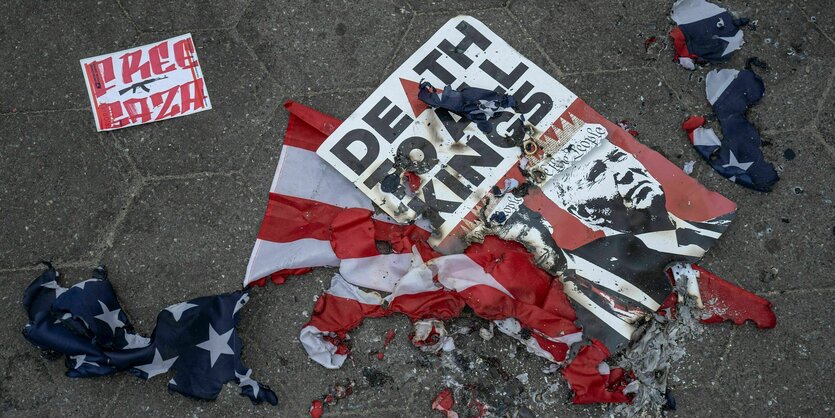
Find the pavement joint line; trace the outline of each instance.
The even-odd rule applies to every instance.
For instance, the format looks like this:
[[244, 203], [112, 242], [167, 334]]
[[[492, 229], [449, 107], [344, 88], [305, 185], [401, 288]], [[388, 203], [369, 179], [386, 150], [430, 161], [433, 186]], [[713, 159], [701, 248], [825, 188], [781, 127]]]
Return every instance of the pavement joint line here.
[[228, 31], [233, 38], [242, 43], [245, 49], [251, 56], [266, 76], [269, 81], [272, 82], [277, 89], [282, 89], [284, 88], [283, 84], [279, 83], [272, 75], [264, 62], [263, 62], [255, 51], [237, 29], [237, 24]]
[[[66, 268], [81, 268], [88, 267], [92, 268], [97, 265], [97, 261], [91, 260], [74, 260], [66, 261], [59, 259], [53, 259], [51, 260], [45, 260], [57, 267]], [[0, 268], [0, 274], [24, 272], [41, 271], [46, 267], [42, 263], [38, 262], [36, 263], [29, 263], [28, 265], [5, 268]]]
[[0, 116], [8, 116], [31, 115], [35, 115], [55, 113], [66, 112], [81, 111], [90, 110], [90, 107], [84, 107], [82, 108], [54, 109], [28, 110], [24, 111], [6, 112], [0, 113]]
[[673, 95], [679, 103], [681, 105], [686, 109], [694, 106], [689, 103], [674, 89], [670, 85], [667, 81], [662, 72], [658, 68], [653, 68], [656, 74], [660, 81]]
[[224, 31], [233, 29], [236, 27], [233, 25], [229, 26], [216, 27], [200, 28], [183, 28], [171, 29], [149, 30], [143, 30], [142, 34], [154, 35], [165, 34], [169, 34], [173, 32], [191, 33], [200, 32]]
[[[279, 106], [275, 108], [270, 112], [271, 114], [270, 118], [266, 124], [264, 128], [257, 136], [259, 139], [269, 132], [278, 117], [278, 113], [281, 109], [283, 101], [278, 99]], [[246, 162], [250, 162], [257, 147], [253, 146], [252, 148], [247, 151], [244, 160]], [[239, 174], [243, 174], [243, 168], [234, 171], [238, 171]], [[280, 153], [280, 148], [275, 151]], [[281, 146], [283, 148], [283, 138]]]
[[237, 28], [237, 26], [240, 22], [247, 11], [251, 6], [252, 4], [252, 0], [248, 0], [244, 6], [240, 8], [241, 11], [234, 23], [232, 24], [232, 28]]
[[143, 32], [139, 27], [125, 7], [122, 4], [121, 0], [114, 0], [117, 5], [122, 12], [125, 18], [129, 21], [131, 25], [137, 33], [134, 40], [135, 42], [139, 35], [139, 34]]
[[119, 375], [121, 380], [112, 397], [108, 400], [99, 416], [103, 418], [106, 417], [111, 416], [108, 414], [110, 410], [120, 396], [123, 389], [126, 383], [128, 376], [124, 375]]
[[401, 37], [392, 53], [391, 57], [386, 65], [383, 70], [382, 79], [383, 81], [387, 78], [390, 73], [391, 69], [395, 64], [394, 60], [395, 61], [399, 55], [401, 50], [405, 44], [407, 37], [411, 31], [415, 20], [418, 15], [412, 10], [409, 20], [407, 24], [406, 29]]
[[112, 139], [114, 146], [120, 154], [125, 159], [129, 166], [133, 175], [140, 178], [145, 178], [138, 168], [138, 167], [133, 159], [130, 154], [129, 149], [126, 145], [114, 131], [110, 131], [105, 133]]
[[357, 87], [353, 88], [344, 89], [340, 88], [320, 90], [313, 90], [306, 92], [298, 93], [297, 96], [310, 98], [323, 95], [332, 94], [346, 94], [363, 92], [370, 91], [374, 91], [377, 87]]
[[[824, 31], [816, 22], [811, 22], [813, 27], [818, 31], [831, 43], [835, 46], [835, 39]], [[791, 4], [798, 8], [802, 12], [803, 16], [808, 23], [810, 15], [804, 8], [793, 1], [791, 1]]]
[[146, 178], [140, 177], [137, 179], [133, 180], [128, 192], [126, 199], [123, 206], [113, 221], [105, 230], [103, 238], [100, 242], [102, 243], [100, 247], [95, 250], [99, 259], [102, 260], [106, 251], [112, 248], [116, 235], [127, 216], [131, 210], [140, 190], [148, 183]]
[[722, 367], [718, 367], [716, 372], [712, 380], [718, 382], [724, 370], [728, 369], [730, 364], [729, 357], [733, 343], [736, 332], [736, 328], [731, 328], [729, 333], [729, 337], [723, 351], [722, 358], [725, 360], [721, 362]]
[[[454, 12], [460, 15], [465, 14], [477, 13], [487, 11], [495, 11], [505, 9], [504, 5], [500, 6], [496, 6], [480, 8], [472, 9], [455, 9]], [[439, 11], [433, 11], [415, 12], [415, 16], [426, 16], [445, 15], [449, 15], [451, 11], [444, 10]]]
[[776, 296], [787, 294], [801, 294], [814, 293], [835, 292], [835, 286], [829, 286], [825, 287], [801, 288], [790, 289], [774, 290], [762, 292], [757, 292], [756, 294], [763, 297]]
[[812, 134], [824, 148], [828, 151], [831, 156], [835, 157], [835, 147], [827, 142], [823, 135], [819, 130], [819, 128], [812, 133]]
[[240, 169], [218, 172], [203, 171], [205, 172], [194, 172], [181, 174], [161, 175], [149, 175], [143, 178], [146, 183], [156, 182], [171, 181], [195, 179], [222, 176], [231, 177], [240, 174], [241, 170]]
[[609, 74], [613, 74], [622, 72], [641, 71], [651, 71], [655, 69], [652, 67], [641, 66], [639, 67], [624, 67], [612, 69], [604, 69], [581, 71], [564, 73], [565, 76], [588, 75]]
[[520, 20], [510, 8], [510, 1], [508, 1], [506, 5], [503, 7], [506, 12], [518, 26], [528, 40], [529, 39], [536, 49], [544, 56], [546, 61], [556, 77], [561, 77], [566, 75], [556, 64], [556, 63], [544, 49], [530, 34]]
[[814, 125], [818, 126], [820, 122], [820, 118], [825, 106], [827, 103], [827, 99], [832, 91], [833, 85], [833, 80], [835, 80], [835, 69], [833, 69], [825, 87], [822, 95], [818, 101], [818, 105], [816, 111], [814, 121]]

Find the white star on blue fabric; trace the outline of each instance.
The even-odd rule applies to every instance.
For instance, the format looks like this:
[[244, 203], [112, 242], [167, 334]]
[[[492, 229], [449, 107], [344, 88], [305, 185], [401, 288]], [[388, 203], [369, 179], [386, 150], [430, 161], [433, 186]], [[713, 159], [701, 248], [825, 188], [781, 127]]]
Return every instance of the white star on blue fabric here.
[[89, 279], [78, 283], [71, 287], [75, 287], [84, 290], [85, 285], [90, 282], [94, 282], [101, 281], [100, 279]]
[[743, 37], [743, 31], [739, 30], [734, 36], [730, 37], [719, 37], [719, 39], [726, 41], [727, 45], [722, 54], [722, 56], [727, 55], [740, 48], [744, 44]]
[[175, 321], [179, 321], [181, 318], [183, 313], [189, 309], [199, 305], [192, 304], [187, 302], [182, 302], [177, 304], [170, 306], [164, 309], [168, 311], [174, 316]]
[[98, 319], [108, 324], [115, 336], [116, 329], [125, 325], [126, 324], [119, 319], [119, 314], [122, 309], [118, 309], [111, 311], [109, 309], [104, 303], [99, 300], [99, 303], [101, 307], [103, 312], [99, 315], [95, 316], [94, 318]]
[[210, 323], [209, 326], [209, 339], [197, 345], [197, 347], [209, 351], [211, 366], [212, 368], [220, 355], [225, 354], [233, 355], [234, 352], [228, 343], [234, 328], [231, 329], [223, 334], [218, 334]]
[[236, 304], [233, 311], [233, 317], [243, 306], [243, 305], [247, 303], [249, 299], [249, 295], [245, 294], [243, 294]]
[[155, 354], [151, 363], [133, 367], [144, 372], [148, 375], [147, 380], [157, 375], [167, 372], [179, 357], [180, 356], [175, 356], [164, 361], [158, 349], [155, 349]]
[[93, 365], [94, 366], [98, 366], [98, 364], [94, 362], [92, 362], [86, 361], [86, 355], [81, 354], [83, 355], [80, 355], [70, 356], [71, 359], [76, 361], [76, 363], [74, 367], [74, 369], [79, 369], [82, 365], [87, 364]]
[[55, 281], [54, 280], [49, 282], [48, 282], [41, 285], [41, 287], [43, 287], [50, 288], [55, 290], [55, 297], [57, 298], [62, 294], [68, 290], [68, 289], [61, 286]]
[[729, 150], [729, 163], [722, 166], [725, 168], [732, 167], [736, 167], [741, 169], [746, 172], [750, 166], [753, 165], [753, 162], [743, 163], [739, 162], [733, 152]]
[[253, 389], [253, 397], [257, 398], [260, 389], [258, 383], [252, 379], [251, 380], [251, 375], [252, 369], [248, 369], [246, 374], [242, 375], [235, 371], [235, 375], [239, 380], [239, 387], [244, 388], [242, 387], [249, 386]]

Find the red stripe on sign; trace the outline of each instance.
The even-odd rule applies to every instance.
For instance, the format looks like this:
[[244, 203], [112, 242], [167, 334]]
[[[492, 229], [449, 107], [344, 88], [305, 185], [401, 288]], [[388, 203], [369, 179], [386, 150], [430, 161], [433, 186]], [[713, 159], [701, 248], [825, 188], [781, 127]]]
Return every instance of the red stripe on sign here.
[[270, 193], [267, 209], [258, 235], [259, 239], [275, 242], [291, 242], [301, 239], [309, 238], [330, 241], [333, 221], [344, 209], [317, 201], [273, 193]]
[[565, 250], [573, 250], [606, 235], [603, 231], [597, 231], [590, 228], [580, 220], [559, 206], [553, 201], [548, 198], [539, 188], [532, 188], [529, 193], [524, 199], [524, 204], [532, 210], [540, 213], [554, 228], [553, 236], [558, 246]]
[[336, 296], [326, 293], [319, 297], [314, 307], [314, 311], [310, 322], [306, 325], [311, 325], [324, 332], [328, 332], [345, 333], [359, 326], [365, 317], [381, 317], [389, 314], [379, 305], [363, 304], [356, 300]]
[[341, 124], [340, 120], [311, 108], [292, 101], [286, 101], [283, 106], [290, 112], [290, 117], [284, 140], [284, 144], [309, 150], [315, 152], [318, 148], [336, 128]]
[[103, 130], [110, 127], [109, 121], [105, 126], [104, 115], [102, 109], [98, 102], [97, 97], [97, 89], [95, 88], [92, 70], [92, 65], [94, 65], [95, 61], [92, 63], [85, 64], [85, 70], [87, 74], [88, 86], [90, 95], [93, 101], [94, 112], [95, 112], [97, 117], [97, 121], [99, 125], [97, 130]]

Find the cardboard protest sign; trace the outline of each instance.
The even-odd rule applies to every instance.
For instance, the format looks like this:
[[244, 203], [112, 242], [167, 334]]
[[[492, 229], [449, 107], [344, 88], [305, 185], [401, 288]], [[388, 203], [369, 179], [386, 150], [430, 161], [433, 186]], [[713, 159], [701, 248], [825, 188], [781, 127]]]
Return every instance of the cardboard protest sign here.
[[[400, 222], [426, 220], [433, 231], [430, 243], [443, 253], [453, 253], [492, 234], [524, 245], [541, 268], [560, 277], [588, 336], [599, 339], [614, 352], [626, 344], [640, 321], [661, 306], [673, 290], [664, 270], [674, 262], [696, 262], [728, 227], [736, 212], [733, 202], [703, 187], [664, 157], [636, 141], [627, 131], [607, 120], [478, 21], [464, 16], [451, 19], [401, 66], [318, 148], [317, 153], [373, 200], [378, 207]], [[518, 107], [494, 116], [492, 132], [482, 133], [472, 121], [439, 108], [430, 108], [416, 98], [421, 79], [445, 88], [479, 87], [513, 95]], [[380, 188], [383, 180], [406, 173], [417, 173], [421, 184], [415, 193], [404, 186]]]
[[[543, 132], [577, 97], [534, 64], [522, 56], [476, 19], [462, 17], [451, 20], [389, 77], [328, 139], [319, 149], [319, 155], [340, 171], [389, 215], [401, 222], [413, 220], [420, 215], [429, 220], [436, 232], [432, 239], [435, 245], [447, 237], [481, 198], [518, 160], [520, 149], [507, 143], [506, 134], [521, 134], [523, 122], [518, 115], [507, 114], [494, 121], [495, 131], [486, 135], [460, 116], [444, 111], [427, 111], [428, 106], [417, 99], [418, 84], [423, 78], [437, 86], [451, 85], [456, 88], [466, 85], [511, 92], [516, 96], [529, 124]], [[410, 196], [401, 188], [394, 194], [381, 192], [379, 183], [405, 159], [414, 159], [416, 153], [421, 160], [416, 172], [421, 176], [421, 186], [417, 196]]]
[[98, 131], [107, 131], [191, 114], [211, 109], [211, 103], [191, 35], [186, 34], [155, 43], [81, 60], [81, 64], [89, 97]]

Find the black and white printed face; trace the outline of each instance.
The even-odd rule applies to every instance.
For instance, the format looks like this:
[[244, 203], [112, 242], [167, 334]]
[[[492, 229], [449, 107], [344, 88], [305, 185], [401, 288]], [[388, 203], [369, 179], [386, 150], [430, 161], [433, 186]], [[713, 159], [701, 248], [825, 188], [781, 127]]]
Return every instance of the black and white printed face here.
[[564, 209], [582, 221], [592, 229], [602, 230], [608, 235], [623, 233], [636, 233], [672, 229], [672, 224], [666, 211], [664, 193], [660, 185], [633, 155], [612, 144], [605, 139], [601, 144], [543, 186], [543, 192]]
[[533, 256], [536, 264], [551, 274], [555, 274], [565, 268], [565, 258], [555, 241], [553, 237], [553, 226], [538, 213], [523, 205], [503, 224], [495, 227], [493, 233], [505, 240], [518, 242], [523, 244]]

